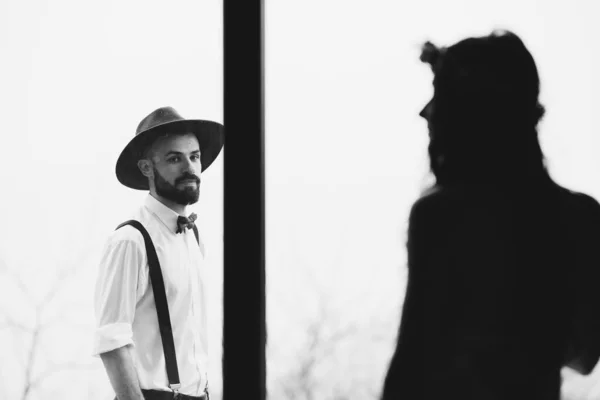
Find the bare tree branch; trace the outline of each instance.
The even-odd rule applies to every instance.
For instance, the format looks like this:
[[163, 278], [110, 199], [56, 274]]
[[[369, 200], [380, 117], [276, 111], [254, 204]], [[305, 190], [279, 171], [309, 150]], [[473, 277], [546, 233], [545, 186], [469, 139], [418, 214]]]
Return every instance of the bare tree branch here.
[[7, 317], [6, 316], [4, 321], [0, 322], [0, 330], [6, 329], [10, 328], [19, 330], [25, 333], [32, 333], [32, 329], [18, 322], [11, 318]]
[[61, 364], [56, 364], [40, 373], [36, 378], [31, 381], [29, 385], [31, 390], [35, 388], [41, 384], [45, 380], [52, 375], [62, 372], [73, 370], [93, 369], [93, 367], [88, 365], [83, 364], [79, 362], [73, 362], [75, 361]]
[[19, 289], [24, 295], [25, 298], [32, 304], [33, 304], [30, 290], [25, 284], [23, 280], [17, 272], [7, 266], [3, 260], [0, 260], [0, 264], [2, 267], [0, 271], [2, 271], [12, 279], [16, 284]]
[[28, 356], [26, 365], [25, 376], [25, 382], [22, 395], [22, 400], [26, 400], [32, 388], [31, 383], [31, 377], [34, 363], [35, 363], [38, 346], [40, 331], [36, 321], [36, 326], [33, 332], [32, 342]]
[[89, 325], [76, 321], [72, 321], [67, 319], [64, 314], [59, 314], [55, 316], [46, 320], [39, 325], [42, 330], [47, 330], [47, 329], [57, 325], [64, 326], [68, 325], [70, 329], [79, 329], [84, 330], [89, 329]]
[[79, 271], [81, 264], [75, 264], [63, 270], [61, 270], [55, 278], [54, 282], [44, 298], [41, 300], [39, 304], [46, 307], [60, 291], [61, 288], [65, 283], [70, 276], [75, 275]]
[[19, 289], [29, 301], [34, 310], [35, 316], [35, 323], [33, 327], [28, 327], [9, 316], [5, 316], [0, 322], [0, 329], [10, 328], [20, 330], [31, 334], [31, 340], [26, 359], [24, 374], [24, 382], [20, 400], [27, 400], [31, 395], [33, 389], [37, 387], [45, 380], [52, 375], [59, 372], [67, 370], [85, 368], [80, 362], [70, 362], [52, 365], [37, 376], [33, 376], [34, 367], [38, 364], [38, 360], [40, 357], [40, 341], [42, 336], [47, 329], [53, 325], [60, 323], [76, 326], [81, 326], [81, 324], [65, 322], [64, 310], [61, 309], [58, 315], [46, 321], [42, 322], [42, 314], [56, 297], [63, 289], [69, 278], [77, 273], [83, 263], [75, 262], [67, 267], [60, 270], [55, 276], [53, 282], [46, 293], [39, 302], [34, 303], [32, 300], [31, 292], [26, 283], [17, 272], [7, 267], [5, 263], [0, 260], [0, 272], [3, 272], [11, 278], [17, 285]]
[[[358, 323], [359, 316], [354, 312], [346, 314], [342, 313], [342, 309], [358, 310], [359, 306], [363, 306], [364, 300], [363, 290], [352, 292], [351, 298], [341, 299], [334, 295], [327, 285], [321, 285], [314, 269], [305, 271], [303, 282], [304, 292], [310, 292], [316, 306], [316, 311], [307, 323], [299, 320], [295, 322], [301, 324], [300, 331], [304, 333], [304, 342], [300, 351], [297, 351], [292, 367], [278, 381], [278, 396], [290, 400], [312, 400], [320, 398], [326, 381], [322, 376], [318, 376], [321, 372], [332, 369], [327, 364], [336, 365], [337, 356], [346, 344], [350, 344], [359, 336], [364, 344], [367, 340], [371, 343], [390, 338], [384, 334], [385, 324], [378, 320], [371, 319], [371, 323], [364, 325]], [[331, 394], [333, 399], [343, 400], [357, 397], [351, 391], [358, 389], [339, 386]], [[374, 399], [378, 397], [375, 388], [369, 394], [362, 389], [364, 395]], [[289, 298], [288, 293], [281, 292], [285, 301]], [[278, 354], [277, 349], [270, 349]], [[277, 303], [281, 306], [279, 297]]]

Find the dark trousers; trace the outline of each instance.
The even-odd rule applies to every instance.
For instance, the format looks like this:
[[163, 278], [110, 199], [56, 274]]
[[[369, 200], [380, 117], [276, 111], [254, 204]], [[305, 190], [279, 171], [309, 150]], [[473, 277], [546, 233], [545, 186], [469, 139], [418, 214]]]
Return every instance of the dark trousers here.
[[201, 396], [191, 396], [183, 394], [164, 391], [150, 390], [144, 390], [143, 388], [142, 392], [144, 396], [145, 400], [209, 400], [208, 392], [206, 392]]
[[[202, 396], [191, 396], [179, 393], [170, 392], [168, 391], [150, 390], [142, 389], [142, 393], [145, 400], [209, 400], [210, 398], [207, 390]], [[116, 396], [114, 400], [119, 400]]]

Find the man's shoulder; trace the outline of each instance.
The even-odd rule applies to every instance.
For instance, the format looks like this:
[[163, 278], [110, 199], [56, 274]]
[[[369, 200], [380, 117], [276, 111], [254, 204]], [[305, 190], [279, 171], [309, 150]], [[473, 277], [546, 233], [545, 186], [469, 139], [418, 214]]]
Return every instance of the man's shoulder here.
[[141, 242], [143, 241], [143, 237], [140, 231], [136, 228], [130, 224], [126, 224], [117, 228], [109, 235], [109, 239], [116, 241], [132, 241]]
[[136, 221], [142, 224], [147, 231], [149, 228], [149, 222], [147, 212], [143, 206], [139, 208], [127, 218], [126, 218], [120, 223], [118, 223], [114, 230], [109, 234], [108, 241], [109, 245], [111, 243], [115, 244], [125, 242], [134, 242], [142, 246], [144, 245], [144, 240], [141, 232], [133, 226], [125, 223], [131, 221]]

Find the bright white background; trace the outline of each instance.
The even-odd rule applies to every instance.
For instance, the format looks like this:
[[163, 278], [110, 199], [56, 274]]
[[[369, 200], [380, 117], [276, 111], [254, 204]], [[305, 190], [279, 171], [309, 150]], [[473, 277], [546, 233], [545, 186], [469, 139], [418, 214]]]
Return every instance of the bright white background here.
[[[549, 112], [539, 131], [551, 172], [558, 182], [600, 197], [600, 163], [596, 154], [600, 149], [600, 123], [597, 117], [599, 82], [596, 38], [600, 37], [593, 1], [553, 2], [529, 1], [392, 1], [306, 0], [308, 1], [266, 1], [266, 131], [268, 284], [270, 393], [275, 399], [286, 398], [308, 399], [374, 398], [380, 387], [394, 342], [405, 282], [405, 229], [410, 206], [428, 182], [426, 151], [427, 141], [426, 123], [417, 115], [432, 94], [430, 69], [419, 61], [419, 47], [427, 38], [440, 45], [449, 45], [467, 36], [489, 34], [493, 28], [507, 28], [520, 35], [538, 62], [542, 83], [542, 100]], [[566, 392], [590, 389], [580, 382]]]
[[[539, 133], [552, 173], [558, 182], [600, 198], [598, 118], [599, 64], [595, 39], [600, 36], [593, 0], [564, 3], [533, 1], [425, 1], [405, 3], [394, 1], [308, 0], [304, 1], [266, 0], [266, 105], [268, 357], [270, 399], [373, 398], [379, 390], [396, 333], [404, 287], [406, 217], [411, 204], [427, 184], [426, 127], [417, 114], [432, 93], [429, 67], [418, 62], [419, 45], [428, 38], [440, 45], [451, 44], [465, 36], [487, 34], [494, 28], [509, 28], [522, 37], [538, 63], [542, 84], [542, 100], [548, 111]], [[144, 194], [120, 186], [114, 175], [114, 161], [142, 118], [157, 107], [170, 104], [185, 116], [222, 121], [222, 1], [81, 1], [0, 1], [0, 103], [2, 119], [0, 242], [0, 399], [21, 399], [28, 365], [31, 379], [52, 371], [26, 398], [111, 399], [111, 391], [100, 362], [90, 356], [93, 327], [92, 295], [98, 257], [107, 234], [142, 202]], [[211, 386], [220, 393], [220, 308], [222, 260], [222, 157], [203, 176], [201, 201], [197, 208], [209, 252], [211, 291]], [[592, 381], [567, 380], [566, 393], [581, 392], [593, 399]], [[30, 352], [36, 318], [41, 328], [35, 351]], [[59, 280], [61, 271], [73, 272]]]
[[[112, 399], [111, 389], [99, 359], [90, 357], [94, 322], [92, 298], [98, 258], [107, 235], [142, 202], [145, 194], [121, 186], [114, 176], [115, 162], [121, 150], [133, 136], [140, 120], [156, 108], [171, 104], [185, 117], [222, 121], [222, 3], [218, 1], [108, 1], [98, 2], [73, 0], [35, 1], [3, 0], [0, 4], [0, 51], [2, 55], [0, 101], [3, 119], [0, 176], [2, 195], [0, 215], [0, 266], [19, 275], [31, 293], [26, 296], [6, 273], [0, 275], [0, 326], [3, 312], [29, 329], [35, 327], [35, 302], [40, 301], [53, 286], [58, 271], [77, 267], [52, 302], [45, 302], [39, 314], [43, 324], [58, 314], [63, 318], [43, 329], [35, 356], [33, 376], [55, 370], [27, 399]], [[201, 201], [197, 208], [209, 251], [212, 287], [220, 289], [222, 257], [222, 161], [220, 157], [203, 176]], [[21, 400], [32, 335], [11, 328], [0, 330], [0, 399]], [[218, 308], [211, 320], [211, 351], [217, 351], [210, 369], [218, 390], [220, 370], [220, 312]], [[220, 307], [219, 290], [210, 293], [212, 302]], [[64, 366], [73, 368], [59, 372]]]

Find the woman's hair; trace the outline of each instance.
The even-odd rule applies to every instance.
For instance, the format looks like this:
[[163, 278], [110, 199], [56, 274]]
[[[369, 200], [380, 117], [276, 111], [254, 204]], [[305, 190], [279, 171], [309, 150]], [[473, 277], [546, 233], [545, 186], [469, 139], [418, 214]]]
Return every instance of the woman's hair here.
[[496, 31], [487, 36], [465, 39], [447, 48], [439, 48], [429, 42], [425, 43], [421, 56], [422, 61], [430, 64], [434, 73], [434, 96], [430, 104], [429, 122], [431, 138], [429, 148], [430, 166], [438, 184], [508, 181], [549, 178], [544, 163], [544, 157], [538, 140], [537, 126], [545, 111], [538, 100], [540, 88], [538, 72], [532, 56], [519, 37], [509, 31]]

